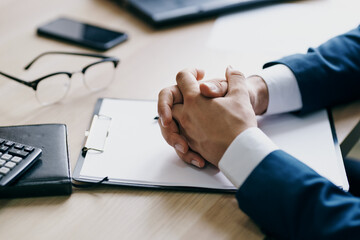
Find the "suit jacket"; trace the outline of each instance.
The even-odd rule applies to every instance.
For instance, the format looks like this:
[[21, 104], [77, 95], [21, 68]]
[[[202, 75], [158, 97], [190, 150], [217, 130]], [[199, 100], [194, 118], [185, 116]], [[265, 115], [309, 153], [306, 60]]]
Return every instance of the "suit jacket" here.
[[[340, 189], [307, 166], [283, 151], [279, 150], [271, 153], [257, 166], [237, 192], [236, 196], [240, 207], [247, 214], [262, 228], [265, 233], [278, 239], [360, 239], [360, 199]], [[286, 57], [274, 62], [265, 64], [265, 67], [280, 63], [288, 66], [296, 76], [301, 94], [303, 103], [302, 112], [307, 112], [360, 98], [360, 26], [355, 29], [328, 41], [317, 48], [310, 48], [307, 54], [298, 54]]]

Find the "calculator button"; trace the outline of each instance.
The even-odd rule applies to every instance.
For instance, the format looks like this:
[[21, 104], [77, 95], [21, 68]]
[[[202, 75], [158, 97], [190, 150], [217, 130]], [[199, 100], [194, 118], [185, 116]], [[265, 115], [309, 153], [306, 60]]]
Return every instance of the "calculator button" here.
[[1, 157], [1, 159], [8, 160], [10, 160], [13, 156], [9, 154], [3, 154]]
[[31, 152], [34, 150], [34, 147], [29, 146], [25, 146], [24, 151]]
[[0, 152], [6, 152], [9, 148], [6, 146], [1, 146], [0, 148]]
[[11, 162], [7, 162], [5, 165], [5, 167], [7, 167], [11, 169], [15, 167], [16, 165], [16, 163], [9, 161]]
[[1, 167], [0, 170], [0, 174], [6, 175], [10, 170], [9, 168], [5, 167]]
[[16, 144], [15, 143], [14, 148], [21, 150], [22, 150], [24, 146], [21, 144]]
[[10, 141], [6, 141], [4, 145], [10, 147], [15, 144], [13, 143], [15, 142]]
[[13, 149], [11, 149], [7, 152], [10, 154], [24, 158], [25, 157], [29, 154], [28, 152], [21, 150]]
[[41, 154], [42, 150], [38, 148], [29, 146], [29, 145], [0, 138], [0, 188], [9, 184], [13, 181], [25, 171], [38, 159]]
[[23, 159], [17, 156], [15, 156], [10, 160], [13, 162], [18, 163], [22, 161]]

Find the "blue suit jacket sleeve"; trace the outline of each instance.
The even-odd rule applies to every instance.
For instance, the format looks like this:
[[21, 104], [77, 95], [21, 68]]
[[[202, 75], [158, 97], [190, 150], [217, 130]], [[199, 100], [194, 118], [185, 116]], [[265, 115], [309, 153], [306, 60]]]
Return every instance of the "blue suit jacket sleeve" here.
[[[270, 154], [257, 166], [237, 192], [237, 197], [240, 208], [252, 218], [268, 234], [281, 239], [360, 239], [360, 199], [353, 196], [343, 191], [296, 159], [282, 151], [275, 151]], [[330, 40], [315, 49], [310, 48], [307, 54], [296, 54], [265, 65], [265, 67], [280, 63], [288, 66], [293, 72], [297, 79], [303, 102], [302, 112], [307, 112], [360, 98], [360, 27]]]
[[317, 48], [310, 48], [307, 54], [295, 54], [264, 65], [265, 68], [276, 64], [283, 64], [289, 67], [294, 74], [297, 80], [301, 94], [303, 105], [302, 112], [307, 112], [351, 101], [360, 98], [359, 88], [360, 90], [360, 25], [359, 27], [344, 34], [331, 39]]
[[236, 196], [240, 207], [247, 214], [262, 228], [265, 233], [278, 239], [360, 239], [360, 199], [355, 197], [348, 193], [343, 191], [326, 179], [322, 177], [310, 168], [293, 157], [282, 151], [278, 150], [271, 153], [257, 166], [237, 192]]

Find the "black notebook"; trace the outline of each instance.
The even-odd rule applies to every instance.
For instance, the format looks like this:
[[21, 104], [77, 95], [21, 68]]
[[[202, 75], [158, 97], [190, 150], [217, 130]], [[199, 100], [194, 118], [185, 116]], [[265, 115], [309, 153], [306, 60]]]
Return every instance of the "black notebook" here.
[[60, 195], [69, 195], [72, 191], [70, 172], [69, 158], [67, 142], [67, 129], [65, 125], [61, 124], [43, 124], [39, 125], [30, 125], [18, 126], [0, 127], [0, 137], [21, 143], [40, 148], [42, 149], [42, 156], [33, 165], [33, 166], [22, 175], [15, 182], [8, 186], [0, 188], [0, 198], [28, 197]]

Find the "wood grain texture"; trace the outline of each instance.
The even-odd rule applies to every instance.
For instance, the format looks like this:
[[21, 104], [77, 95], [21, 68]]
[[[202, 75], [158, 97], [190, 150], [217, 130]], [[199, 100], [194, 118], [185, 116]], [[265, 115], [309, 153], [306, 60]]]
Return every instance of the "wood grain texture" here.
[[[76, 70], [86, 64], [86, 60], [77, 58], [48, 58], [38, 62], [31, 71], [26, 72], [22, 69], [30, 60], [40, 53], [51, 50], [84, 52], [89, 50], [37, 36], [36, 27], [59, 16], [66, 16], [129, 33], [129, 41], [110, 50], [105, 54], [119, 57], [121, 61], [115, 80], [109, 88], [101, 92], [90, 93], [83, 86], [80, 74], [74, 76], [70, 93], [62, 103], [47, 107], [42, 107], [37, 103], [32, 90], [4, 78], [0, 77], [0, 93], [4, 102], [0, 106], [0, 125], [34, 124], [45, 123], [63, 123], [67, 125], [72, 170], [76, 163], [93, 110], [94, 105], [98, 97], [113, 97], [137, 99], [156, 99], [159, 90], [175, 83], [175, 75], [181, 69], [194, 66], [207, 69], [207, 77], [211, 78], [224, 75], [224, 70], [227, 65], [247, 67], [251, 69], [254, 64], [262, 61], [261, 57], [254, 59], [207, 49], [205, 43], [211, 32], [214, 19], [207, 20], [177, 27], [155, 31], [112, 1], [92, 0], [31, 0], [27, 1], [11, 0], [1, 0], [0, 5], [0, 70], [18, 76], [31, 79], [53, 69]], [[238, 207], [234, 196], [230, 194], [223, 194], [150, 190], [115, 187], [102, 187], [90, 190], [75, 190], [71, 197], [50, 197], [0, 200], [0, 225], [1, 239], [182, 239], [262, 239], [263, 235], [259, 229]], [[342, 136], [347, 134], [360, 117], [340, 126], [337, 130]], [[340, 109], [337, 120], [351, 117]]]

